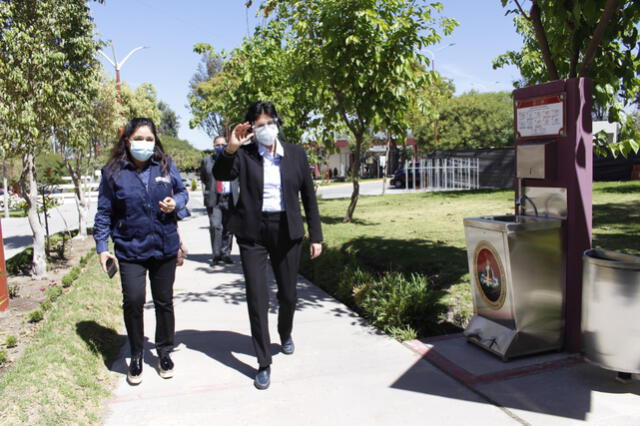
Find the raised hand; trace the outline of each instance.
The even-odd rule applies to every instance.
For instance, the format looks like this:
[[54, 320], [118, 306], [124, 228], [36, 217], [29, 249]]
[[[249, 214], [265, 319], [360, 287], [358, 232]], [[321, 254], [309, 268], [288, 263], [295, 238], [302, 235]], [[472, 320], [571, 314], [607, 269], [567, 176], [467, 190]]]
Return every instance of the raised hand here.
[[237, 124], [232, 130], [228, 144], [225, 149], [227, 153], [232, 154], [236, 152], [239, 148], [253, 137], [254, 133], [248, 133], [252, 127], [249, 122]]

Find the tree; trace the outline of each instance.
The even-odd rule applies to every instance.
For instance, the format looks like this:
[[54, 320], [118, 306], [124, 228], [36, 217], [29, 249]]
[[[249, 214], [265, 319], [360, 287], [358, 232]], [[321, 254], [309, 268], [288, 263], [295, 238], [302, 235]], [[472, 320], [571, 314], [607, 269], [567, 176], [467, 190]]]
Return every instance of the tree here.
[[[303, 2], [281, 0], [275, 10], [275, 20], [283, 22], [290, 33], [289, 39], [295, 60], [292, 84], [304, 85], [316, 101], [316, 112], [322, 119], [322, 124], [329, 129], [336, 127], [336, 123], [341, 122], [353, 136], [354, 146], [351, 174], [353, 192], [344, 220], [352, 221], [359, 195], [359, 175], [362, 159], [362, 147], [367, 135], [383, 130], [405, 139], [409, 125], [407, 118], [412, 94], [420, 86], [428, 83], [432, 76], [432, 72], [424, 72], [429, 60], [419, 52], [422, 48], [441, 41], [441, 32], [448, 36], [457, 24], [455, 20], [447, 18], [436, 19], [433, 14], [442, 10], [442, 3], [427, 4], [406, 0], [311, 0]], [[272, 10], [275, 2], [265, 2], [265, 12]]]
[[141, 84], [133, 91], [127, 83], [122, 83], [122, 98], [125, 117], [127, 121], [137, 117], [143, 117], [150, 118], [157, 126], [161, 123], [162, 113], [158, 105], [157, 93], [155, 87], [150, 83], [146, 82]]
[[35, 0], [27, 1], [5, 0], [0, 3], [0, 129], [3, 150], [21, 155], [23, 165], [20, 188], [28, 207], [28, 218], [33, 234], [33, 275], [42, 277], [46, 272], [46, 259], [44, 247], [44, 233], [37, 216], [37, 206], [38, 196], [35, 161], [36, 154], [47, 147], [54, 126], [64, 118], [66, 107], [78, 97], [84, 97], [85, 90], [83, 74], [95, 67], [97, 62], [94, 55], [98, 48], [98, 42], [93, 39], [93, 27], [86, 0]]
[[171, 136], [161, 135], [160, 139], [166, 153], [168, 153], [180, 171], [194, 171], [199, 168], [203, 156], [203, 152], [193, 147], [188, 141]]
[[[447, 100], [440, 106], [438, 113], [438, 124], [439, 142], [438, 149], [472, 149], [508, 146], [513, 145], [513, 106], [511, 94], [507, 92], [500, 92], [480, 93], [472, 91]], [[428, 122], [423, 126], [417, 128], [414, 135], [423, 145], [433, 146], [434, 132], [433, 122]]]
[[503, 7], [509, 7], [506, 13], [514, 13], [516, 30], [523, 37], [524, 43], [521, 51], [509, 51], [494, 60], [494, 69], [509, 64], [518, 66], [524, 80], [516, 83], [517, 86], [528, 85], [565, 78], [588, 77], [594, 81], [594, 108], [605, 110], [608, 120], [622, 124], [620, 144], [608, 146], [603, 138], [596, 138], [595, 152], [603, 156], [608, 149], [615, 155], [638, 151], [638, 133], [624, 111], [624, 107], [633, 103], [640, 89], [640, 80], [637, 76], [637, 71], [640, 67], [640, 55], [632, 52], [639, 46], [640, 38], [637, 24], [640, 20], [640, 2], [632, 0], [583, 0], [579, 1], [501, 0]]
[[123, 107], [119, 104], [114, 87], [114, 82], [96, 71], [91, 82], [91, 96], [83, 100], [79, 98], [70, 103], [64, 120], [56, 125], [56, 136], [61, 146], [65, 165], [74, 185], [74, 191], [79, 220], [78, 233], [78, 238], [82, 239], [87, 236], [87, 228], [89, 209], [89, 200], [85, 186], [85, 180], [87, 176], [92, 176], [96, 167], [100, 150], [111, 145], [117, 137], [118, 130], [124, 123], [122, 115]]
[[189, 106], [194, 117], [190, 122], [190, 128], [201, 127], [212, 139], [219, 135], [224, 135], [225, 131], [222, 117], [218, 112], [208, 110], [206, 104], [207, 92], [201, 89], [200, 84], [207, 82], [214, 78], [222, 70], [224, 62], [224, 52], [220, 54], [214, 52], [210, 45], [202, 43], [194, 46], [194, 51], [201, 53], [201, 60], [195, 73], [190, 81]]
[[179, 121], [178, 122], [179, 116], [171, 109], [169, 105], [162, 101], [158, 102], [158, 107], [161, 112], [161, 118], [158, 130], [160, 134], [174, 137], [178, 137]]

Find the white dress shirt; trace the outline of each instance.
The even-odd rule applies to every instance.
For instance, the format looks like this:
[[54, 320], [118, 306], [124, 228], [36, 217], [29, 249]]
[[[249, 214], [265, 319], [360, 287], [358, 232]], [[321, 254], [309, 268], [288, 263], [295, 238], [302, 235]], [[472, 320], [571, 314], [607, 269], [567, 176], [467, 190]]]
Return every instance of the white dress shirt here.
[[284, 156], [284, 150], [280, 142], [277, 139], [274, 143], [276, 144], [275, 156], [272, 156], [270, 148], [258, 143], [259, 152], [263, 159], [263, 197], [262, 212], [281, 212], [285, 210], [283, 191], [281, 181], [280, 166], [282, 157]]

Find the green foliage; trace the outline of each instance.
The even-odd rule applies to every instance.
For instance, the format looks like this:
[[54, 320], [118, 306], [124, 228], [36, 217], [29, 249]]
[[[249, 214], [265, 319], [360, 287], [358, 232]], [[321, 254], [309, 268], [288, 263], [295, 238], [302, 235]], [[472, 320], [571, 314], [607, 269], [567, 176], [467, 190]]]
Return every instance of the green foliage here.
[[[606, 147], [615, 155], [638, 151], [640, 134], [624, 111], [624, 107], [634, 103], [640, 91], [640, 78], [636, 75], [640, 65], [640, 56], [635, 53], [640, 41], [639, 29], [637, 24], [640, 20], [640, 1], [618, 1], [619, 8], [601, 23], [605, 24], [600, 41], [596, 36], [605, 8], [611, 3], [606, 0], [586, 0], [571, 3], [573, 7], [566, 7], [566, 2], [534, 1], [530, 12], [526, 15], [517, 7], [515, 0], [501, 0], [503, 6], [509, 8], [507, 13], [515, 13], [514, 23], [518, 34], [523, 37], [524, 44], [520, 51], [509, 51], [494, 60], [494, 68], [515, 64], [520, 70], [524, 81], [516, 82], [516, 86], [526, 86], [551, 80], [578, 77], [589, 77], [593, 79], [594, 112], [598, 118], [620, 123], [622, 127], [619, 137], [620, 143]], [[549, 54], [545, 54], [545, 44], [541, 42], [534, 29], [537, 22], [546, 36]], [[604, 155], [607, 149], [600, 144], [596, 144], [594, 148], [597, 154]], [[540, 12], [535, 14], [535, 7]]]
[[[224, 62], [221, 71], [196, 86], [189, 100], [196, 115], [193, 125], [212, 115], [222, 117], [226, 125], [241, 122], [248, 104], [257, 100], [270, 100], [276, 104], [284, 120], [283, 128], [285, 137], [293, 141], [300, 141], [303, 134], [313, 134], [317, 142], [331, 144], [335, 132], [349, 131], [353, 135], [355, 160], [351, 166], [354, 190], [345, 220], [352, 220], [359, 193], [358, 179], [365, 137], [382, 130], [404, 139], [409, 128], [410, 109], [416, 102], [415, 92], [434, 78], [433, 73], [425, 71], [429, 60], [418, 51], [441, 40], [440, 31], [447, 36], [458, 23], [452, 19], [434, 17], [443, 8], [440, 3], [424, 4], [406, 0], [363, 0], [353, 1], [333, 0], [283, 1], [268, 1], [263, 3], [263, 10], [267, 15], [274, 11], [273, 17], [227, 57], [223, 54]], [[213, 53], [211, 46], [200, 44], [193, 49], [199, 53]]]
[[17, 338], [14, 336], [8, 336], [6, 340], [5, 339], [5, 344], [7, 347], [8, 348], [12, 348], [17, 346]]
[[196, 191], [197, 189], [197, 180], [194, 178], [192, 178], [191, 183], [191, 191]]
[[31, 267], [31, 261], [33, 254], [33, 247], [28, 247], [12, 257], [12, 258], [6, 261], [6, 269], [9, 275], [27, 274]]
[[162, 118], [162, 113], [158, 105], [157, 92], [154, 86], [150, 83], [145, 82], [141, 84], [133, 91], [127, 83], [122, 83], [121, 90], [124, 111], [124, 115], [127, 121], [136, 117], [143, 117], [150, 118], [158, 127]]
[[190, 128], [201, 127], [211, 138], [226, 134], [224, 120], [220, 112], [211, 108], [209, 92], [199, 85], [214, 78], [222, 69], [225, 60], [224, 55], [216, 53], [211, 46], [205, 43], [194, 44], [194, 52], [201, 54], [201, 60], [195, 73], [190, 82], [189, 105], [194, 118], [190, 122]]
[[25, 197], [31, 218], [30, 222], [34, 236], [33, 275], [40, 276], [46, 273], [46, 260], [42, 225], [35, 220], [37, 205], [37, 184], [34, 157], [40, 152], [48, 148], [51, 137], [55, 135], [58, 140], [77, 139], [87, 126], [83, 118], [88, 110], [87, 106], [95, 96], [93, 84], [99, 69], [99, 64], [95, 56], [101, 44], [94, 36], [94, 27], [86, 0], [34, 0], [30, 1], [0, 1], [0, 151], [13, 155], [20, 155], [24, 163], [20, 179], [22, 192]]
[[164, 102], [158, 102], [158, 107], [161, 112], [161, 119], [158, 127], [158, 131], [160, 134], [174, 137], [178, 137], [179, 121], [178, 122], [179, 116], [171, 109], [169, 105]]
[[53, 285], [46, 290], [46, 295], [51, 302], [55, 302], [63, 293], [63, 288], [59, 286], [55, 285]]
[[[448, 100], [440, 107], [438, 125], [439, 140], [438, 149], [471, 149], [510, 146], [513, 142], [513, 107], [511, 95], [507, 92], [478, 93], [472, 91]], [[419, 140], [433, 141], [434, 126], [432, 121], [419, 129], [415, 134]]]
[[161, 136], [160, 139], [166, 153], [168, 153], [180, 171], [186, 171], [195, 170], [200, 167], [200, 163], [204, 154], [200, 151], [192, 146], [188, 141], [169, 136]]
[[8, 360], [8, 355], [6, 351], [4, 350], [0, 350], [0, 366], [5, 364]]
[[44, 314], [42, 310], [36, 310], [29, 313], [28, 318], [28, 322], [32, 323], [36, 323], [42, 321], [44, 317]]
[[45, 312], [50, 310], [51, 309], [53, 305], [51, 300], [44, 300], [40, 305], [41, 310]]

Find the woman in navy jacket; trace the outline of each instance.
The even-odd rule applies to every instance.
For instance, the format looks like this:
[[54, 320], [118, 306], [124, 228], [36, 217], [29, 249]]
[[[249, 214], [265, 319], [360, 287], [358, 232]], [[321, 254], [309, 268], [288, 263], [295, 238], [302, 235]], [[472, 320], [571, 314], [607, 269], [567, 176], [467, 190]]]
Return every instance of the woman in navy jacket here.
[[[131, 349], [131, 360], [127, 377], [131, 384], [141, 383], [144, 344], [143, 308], [145, 301], [146, 275], [148, 271], [156, 315], [156, 331], [155, 338], [160, 375], [165, 378], [172, 377], [174, 365], [169, 355], [174, 345], [175, 324], [173, 308], [173, 285], [175, 276], [176, 258], [180, 244], [177, 228], [177, 216], [182, 216], [188, 200], [188, 193], [183, 184], [177, 169], [164, 150], [158, 137], [154, 123], [149, 118], [134, 118], [127, 125], [102, 172], [94, 231], [94, 237], [103, 270], [107, 272], [108, 259], [118, 260], [122, 285], [124, 318]], [[108, 252], [108, 236], [114, 241], [115, 256]]]

